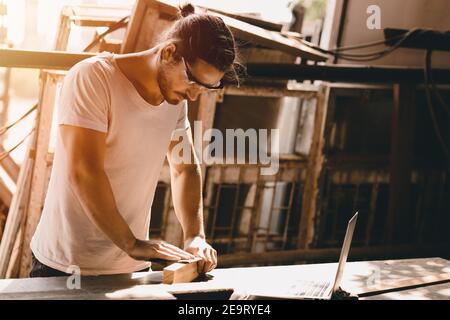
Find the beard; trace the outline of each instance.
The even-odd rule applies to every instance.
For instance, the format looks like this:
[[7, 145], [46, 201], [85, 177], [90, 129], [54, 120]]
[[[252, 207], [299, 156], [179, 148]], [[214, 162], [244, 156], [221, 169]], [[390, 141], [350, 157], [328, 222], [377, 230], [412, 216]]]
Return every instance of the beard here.
[[179, 99], [177, 99], [171, 98], [170, 89], [170, 83], [169, 78], [167, 72], [168, 71], [163, 69], [165, 68], [160, 68], [159, 73], [158, 71], [157, 79], [160, 91], [163, 97], [168, 103], [173, 104], [175, 105], [180, 103]]

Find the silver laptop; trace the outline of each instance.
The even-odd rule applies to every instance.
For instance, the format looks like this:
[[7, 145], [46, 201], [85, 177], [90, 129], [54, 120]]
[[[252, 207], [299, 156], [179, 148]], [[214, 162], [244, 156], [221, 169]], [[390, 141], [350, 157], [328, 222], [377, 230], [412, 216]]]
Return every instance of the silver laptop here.
[[338, 266], [334, 280], [334, 282], [330, 281], [301, 280], [294, 283], [289, 289], [279, 292], [268, 295], [259, 293], [252, 294], [252, 296], [257, 297], [291, 299], [318, 299], [327, 300], [331, 299], [336, 292], [340, 287], [345, 266], [349, 252], [354, 231], [358, 215], [358, 211], [350, 220], [349, 220], [341, 252]]

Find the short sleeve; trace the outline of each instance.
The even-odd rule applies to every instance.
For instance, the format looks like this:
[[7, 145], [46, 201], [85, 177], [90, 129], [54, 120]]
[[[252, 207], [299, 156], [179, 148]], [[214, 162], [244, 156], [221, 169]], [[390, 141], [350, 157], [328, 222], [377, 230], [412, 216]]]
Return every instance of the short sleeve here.
[[187, 101], [184, 101], [180, 111], [176, 126], [172, 133], [172, 139], [173, 139], [178, 136], [178, 137], [184, 135], [184, 134], [190, 127], [190, 123], [188, 117], [188, 112]]
[[108, 113], [110, 101], [110, 93], [106, 82], [106, 78], [100, 64], [95, 62], [81, 62], [74, 66], [68, 73], [64, 79], [60, 94], [57, 116], [57, 123], [76, 126], [91, 129], [102, 132], [108, 132]]

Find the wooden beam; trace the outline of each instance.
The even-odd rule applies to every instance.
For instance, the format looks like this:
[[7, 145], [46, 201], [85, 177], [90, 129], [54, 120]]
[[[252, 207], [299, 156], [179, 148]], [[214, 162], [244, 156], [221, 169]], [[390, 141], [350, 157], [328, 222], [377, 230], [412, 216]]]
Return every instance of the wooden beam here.
[[285, 37], [277, 32], [266, 30], [262, 28], [217, 13], [207, 12], [210, 14], [215, 15], [221, 18], [231, 30], [235, 36], [235, 37], [249, 41], [254, 44], [260, 45], [285, 52], [308, 60], [317, 61], [324, 61], [328, 60], [328, 56], [306, 45], [298, 40]]
[[64, 51], [67, 49], [71, 28], [71, 22], [70, 17], [73, 13], [73, 9], [67, 6], [64, 6], [61, 11], [58, 25], [56, 38], [55, 42], [54, 49], [58, 51]]
[[388, 243], [407, 241], [412, 239], [415, 236], [411, 233], [413, 230], [413, 216], [410, 211], [411, 180], [412, 168], [413, 147], [414, 123], [416, 110], [415, 105], [415, 88], [412, 86], [400, 85], [394, 85], [393, 98], [394, 100], [392, 114], [392, 127], [390, 173], [389, 198], [386, 239]]
[[147, 9], [148, 1], [144, 0], [138, 0], [133, 8], [130, 21], [129, 21], [127, 29], [124, 40], [122, 44], [121, 53], [127, 53], [134, 52], [136, 46], [137, 40], [141, 27], [144, 17], [147, 13]]
[[[5, 171], [11, 179], [13, 182], [17, 183], [18, 176], [19, 174], [20, 168], [8, 153], [4, 159], [0, 161], [0, 165]], [[6, 151], [2, 145], [0, 145], [0, 154], [5, 154]]]
[[19, 68], [50, 69], [57, 70], [69, 70], [72, 66], [81, 61], [97, 54], [93, 53], [72, 53], [57, 51], [34, 51], [2, 48], [0, 51], [0, 67]]
[[26, 217], [23, 241], [23, 247], [20, 265], [20, 277], [27, 277], [29, 273], [31, 265], [31, 254], [30, 243], [40, 218], [46, 191], [48, 177], [47, 168], [47, 160], [53, 112], [58, 82], [61, 80], [59, 76], [48, 72], [41, 72], [42, 86], [39, 102], [35, 136], [35, 160], [32, 168], [31, 187], [31, 191], [29, 197], [28, 208], [25, 217]]
[[303, 249], [309, 248], [312, 244], [314, 233], [315, 220], [319, 190], [319, 180], [322, 170], [324, 159], [323, 149], [325, 141], [324, 134], [330, 90], [329, 86], [323, 85], [320, 89], [316, 105], [313, 134], [308, 163], [307, 176], [305, 182], [302, 200], [302, 205], [300, 219], [298, 248]]
[[19, 274], [20, 260], [20, 256], [22, 245], [23, 232], [23, 228], [21, 227], [20, 227], [17, 233], [14, 238], [15, 238], [13, 246], [9, 260], [7, 269], [5, 277], [6, 279], [17, 278], [18, 278]]
[[16, 242], [16, 236], [18, 233], [22, 222], [23, 214], [23, 206], [26, 201], [29, 189], [27, 187], [31, 174], [31, 166], [33, 161], [30, 157], [30, 151], [31, 143], [29, 143], [25, 158], [20, 170], [17, 182], [16, 192], [14, 193], [8, 213], [8, 216], [0, 244], [0, 278], [5, 278], [12, 252]]
[[71, 16], [70, 19], [73, 22], [78, 26], [87, 27], [109, 27], [115, 24], [123, 18], [126, 16], [114, 17], [109, 17], [87, 16]]
[[307, 99], [311, 99], [317, 96], [318, 90], [318, 86], [310, 85], [305, 85], [301, 84], [296, 86], [291, 86], [287, 88], [268, 87], [254, 86], [240, 86], [242, 87], [229, 86], [225, 87], [224, 92], [225, 95], [244, 96], [273, 97], [277, 97], [279, 98], [286, 97], [297, 97]]
[[267, 30], [281, 32], [283, 28], [283, 24], [277, 23], [259, 18], [260, 17], [252, 16], [251, 14], [245, 15], [247, 14], [239, 14], [231, 13], [219, 10], [220, 9], [210, 8], [212, 7], [198, 6], [205, 9], [210, 12], [214, 12], [225, 15], [231, 18], [251, 24], [262, 28]]
[[[2, 108], [1, 107], [0, 118], [0, 126], [2, 127], [6, 125], [8, 120], [8, 116], [10, 101], [11, 74], [11, 68], [6, 68], [4, 71], [2, 82], [3, 82], [3, 89], [1, 93], [0, 91], [0, 100]], [[6, 137], [5, 135], [1, 135], [0, 138], [0, 146], [2, 145]], [[10, 45], [9, 43], [8, 47], [12, 47], [11, 43]], [[9, 158], [10, 158], [8, 154], [7, 156]]]
[[12, 199], [12, 193], [10, 189], [6, 186], [3, 180], [3, 179], [0, 178], [0, 199], [6, 207], [10, 207]]
[[198, 262], [202, 259], [198, 258], [191, 260], [181, 260], [168, 266], [163, 269], [163, 284], [169, 284], [190, 282], [198, 277]]
[[73, 23], [78, 26], [87, 27], [107, 27], [112, 25], [123, 18], [131, 13], [132, 7], [118, 7], [96, 6], [91, 6], [79, 5], [77, 6], [68, 6], [63, 9], [62, 14]]

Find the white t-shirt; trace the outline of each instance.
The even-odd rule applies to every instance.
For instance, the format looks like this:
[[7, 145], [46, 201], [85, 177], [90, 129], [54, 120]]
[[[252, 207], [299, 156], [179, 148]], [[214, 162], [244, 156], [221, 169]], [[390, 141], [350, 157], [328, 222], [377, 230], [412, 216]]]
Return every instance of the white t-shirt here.
[[[121, 71], [115, 61], [113, 53], [105, 52], [77, 64], [69, 71], [64, 80], [57, 109], [57, 123], [87, 128], [107, 133], [106, 142], [105, 170], [111, 185], [118, 210], [138, 239], [148, 239], [152, 203], [159, 176], [172, 135], [183, 133], [190, 128], [187, 116], [187, 102], [183, 101], [178, 106], [165, 102], [158, 106], [153, 106], [143, 99], [132, 84]], [[53, 166], [41, 219], [31, 242], [31, 249], [37, 259], [42, 263], [60, 271], [67, 272], [69, 266], [78, 266], [81, 270], [81, 274], [90, 275], [128, 273], [141, 270], [150, 266], [149, 262], [134, 260], [119, 248], [99, 229], [93, 224], [77, 199], [68, 180], [67, 157], [63, 149], [58, 129]]]

